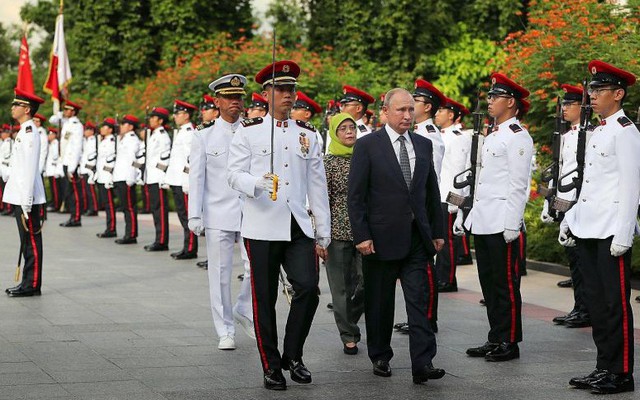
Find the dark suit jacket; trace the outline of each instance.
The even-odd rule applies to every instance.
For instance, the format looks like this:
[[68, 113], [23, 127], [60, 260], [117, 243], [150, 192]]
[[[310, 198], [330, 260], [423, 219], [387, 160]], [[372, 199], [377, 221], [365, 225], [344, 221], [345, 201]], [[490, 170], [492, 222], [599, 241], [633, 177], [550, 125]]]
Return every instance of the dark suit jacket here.
[[428, 255], [432, 256], [437, 253], [431, 240], [444, 238], [444, 230], [439, 189], [433, 162], [433, 153], [431, 141], [410, 131], [409, 133], [416, 155], [416, 159], [410, 191], [404, 180], [401, 169], [385, 127], [359, 139], [356, 143], [352, 157], [348, 183], [348, 211], [354, 238], [354, 244], [358, 244], [366, 240], [373, 240], [376, 258], [380, 260], [403, 260], [409, 253], [411, 245], [412, 221], [415, 220]]

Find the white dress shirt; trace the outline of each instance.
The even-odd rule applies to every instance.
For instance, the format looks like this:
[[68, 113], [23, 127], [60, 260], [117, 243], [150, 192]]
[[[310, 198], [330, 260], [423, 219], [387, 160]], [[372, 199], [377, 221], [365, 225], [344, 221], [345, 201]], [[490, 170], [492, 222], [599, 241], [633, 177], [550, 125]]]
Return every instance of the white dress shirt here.
[[[401, 136], [386, 123], [385, 128], [393, 147], [398, 163], [400, 163], [400, 151], [401, 147], [399, 137]], [[402, 135], [406, 138], [405, 142], [405, 146], [407, 150], [410, 165], [411, 173], [412, 178], [413, 176], [413, 172], [415, 169], [415, 159], [416, 161], [415, 151], [410, 137], [407, 132]]]

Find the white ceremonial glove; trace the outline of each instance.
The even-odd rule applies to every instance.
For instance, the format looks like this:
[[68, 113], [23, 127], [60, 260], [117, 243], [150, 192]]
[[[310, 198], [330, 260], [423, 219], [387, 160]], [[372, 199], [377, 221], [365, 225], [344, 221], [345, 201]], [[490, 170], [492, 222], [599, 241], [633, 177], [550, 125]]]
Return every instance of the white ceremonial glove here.
[[317, 238], [316, 241], [317, 245], [324, 249], [328, 248], [328, 247], [331, 242], [331, 238]]
[[560, 224], [560, 230], [558, 238], [558, 241], [562, 246], [567, 247], [575, 247], [576, 244], [574, 238], [570, 237], [569, 234], [569, 228], [568, 224], [564, 218]]
[[549, 204], [547, 200], [545, 200], [543, 205], [543, 209], [540, 216], [541, 221], [546, 224], [551, 223], [555, 220], [549, 215]]
[[464, 236], [465, 232], [464, 233], [463, 220], [463, 214], [460, 210], [460, 212], [458, 212], [452, 228], [454, 235], [459, 236]]
[[182, 191], [186, 194], [190, 193], [189, 192], [189, 185], [187, 184], [183, 184], [182, 187]]
[[161, 189], [165, 189], [166, 190], [170, 189], [170, 185], [165, 183], [163, 182], [165, 181], [161, 181], [160, 183], [159, 181], [159, 186]]
[[198, 217], [193, 217], [188, 220], [188, 226], [189, 230], [193, 232], [196, 236], [200, 236], [205, 229], [202, 219]]
[[520, 234], [520, 230], [515, 230], [505, 229], [504, 233], [503, 231], [503, 236], [506, 243], [510, 243], [519, 238]]
[[261, 192], [265, 191], [270, 194], [274, 193], [273, 192], [273, 176], [269, 175], [265, 175], [256, 182], [255, 190], [256, 194], [260, 194]]
[[32, 205], [21, 205], [22, 210], [25, 215], [25, 217], [29, 217], [28, 216], [27, 214], [31, 212], [32, 208]]
[[112, 189], [114, 187], [113, 182], [114, 181], [109, 181], [104, 184], [105, 189]]
[[131, 186], [130, 187], [135, 185], [136, 183], [136, 181], [135, 180], [131, 180], [127, 179], [126, 182], [127, 186]]
[[136, 169], [136, 185], [140, 186], [144, 185], [144, 181], [142, 179], [142, 172], [140, 169]]
[[449, 203], [447, 207], [448, 213], [452, 214], [458, 212], [458, 210], [459, 210], [457, 206], [450, 204]]
[[614, 257], [619, 257], [626, 253], [629, 249], [629, 247], [612, 243], [610, 247], [610, 254]]

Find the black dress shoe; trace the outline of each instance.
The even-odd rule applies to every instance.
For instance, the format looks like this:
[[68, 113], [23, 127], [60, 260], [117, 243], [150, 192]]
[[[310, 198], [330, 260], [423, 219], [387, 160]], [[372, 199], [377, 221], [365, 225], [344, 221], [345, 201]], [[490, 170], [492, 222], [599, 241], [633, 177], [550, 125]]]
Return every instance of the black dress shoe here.
[[458, 257], [456, 263], [458, 265], [471, 265], [473, 264], [473, 260], [471, 256], [472, 255], [470, 255], [466, 256]]
[[178, 256], [172, 257], [176, 260], [182, 260], [193, 259], [197, 258], [197, 253], [195, 252], [183, 252], [183, 253], [176, 255]]
[[305, 384], [311, 383], [312, 379], [311, 374], [301, 360], [294, 361], [287, 358], [283, 356], [282, 363], [282, 369], [290, 371], [290, 376], [292, 380], [298, 383]]
[[7, 293], [9, 297], [23, 297], [40, 296], [41, 294], [41, 290], [39, 289], [26, 289], [19, 287], [17, 289], [8, 291]]
[[102, 238], [109, 238], [116, 237], [117, 235], [116, 231], [110, 231], [104, 230], [106, 231], [96, 234], [97, 237]]
[[434, 320], [430, 320], [429, 322], [432, 330], [434, 333], [438, 333], [438, 326], [437, 321]]
[[587, 376], [579, 377], [575, 377], [569, 380], [570, 385], [579, 389], [591, 389], [591, 383], [596, 381], [608, 374], [608, 371], [603, 369], [596, 369]]
[[438, 292], [444, 293], [449, 292], [456, 292], [458, 291], [457, 284], [453, 283], [442, 282], [438, 284], [438, 289], [437, 287]]
[[500, 344], [487, 342], [485, 344], [479, 347], [471, 348], [466, 349], [466, 354], [471, 357], [484, 357], [491, 351], [495, 350], [499, 345]]
[[287, 384], [286, 386], [286, 381], [280, 369], [270, 370], [264, 373], [264, 388], [271, 390], [286, 390]]
[[12, 291], [14, 291], [20, 288], [20, 285], [19, 285], [5, 289], [5, 293], [7, 293], [7, 294]]
[[611, 394], [634, 391], [634, 380], [632, 374], [622, 374], [608, 373], [599, 379], [591, 383], [591, 393], [596, 394]]
[[62, 227], [81, 227], [81, 221], [77, 221], [69, 220], [59, 224]]
[[184, 253], [186, 251], [182, 250], [181, 251], [172, 253], [169, 255], [173, 258], [175, 258], [180, 255]]
[[578, 314], [578, 311], [574, 310], [563, 316], [560, 316], [553, 318], [552, 322], [558, 325], [564, 325], [567, 320], [571, 318], [572, 318]]
[[571, 278], [570, 279], [564, 280], [557, 282], [557, 286], [563, 288], [569, 288], [573, 286], [573, 282]]
[[83, 214], [85, 216], [91, 217], [89, 216], [96, 216], [98, 215], [97, 211], [88, 211]]
[[479, 304], [482, 306], [486, 306], [486, 302], [484, 298], [483, 298], [479, 300]]
[[357, 354], [359, 350], [357, 346], [357, 343], [355, 346], [351, 347], [346, 346], [346, 344], [343, 345], [343, 350], [344, 354], [351, 355], [355, 355]]
[[168, 249], [168, 245], [162, 245], [158, 243], [153, 243], [144, 247], [145, 250], [150, 252], [159, 251], [167, 251]]
[[635, 301], [640, 303], [640, 296], [637, 296], [635, 299]]
[[204, 268], [207, 264], [208, 261], [206, 260], [202, 261], [200, 261], [196, 263], [197, 267], [202, 268]]
[[421, 369], [413, 374], [413, 383], [418, 384], [428, 381], [430, 379], [438, 379], [442, 378], [445, 374], [445, 370], [432, 367], [434, 366], [430, 363]]
[[390, 377], [392, 374], [390, 366], [388, 361], [380, 360], [373, 362], [373, 371], [374, 375], [380, 376], [383, 377]]
[[117, 244], [136, 244], [138, 239], [129, 237], [124, 237], [122, 238], [116, 239], [115, 242]]
[[491, 351], [486, 354], [485, 359], [486, 361], [495, 362], [501, 362], [519, 358], [519, 348], [517, 343], [513, 343], [503, 342], [498, 347]]
[[333, 304], [331, 303], [327, 303], [327, 309], [332, 310], [333, 310]]
[[567, 319], [564, 324], [567, 328], [581, 328], [588, 327], [592, 326], [592, 324], [589, 317], [585, 315], [581, 315], [579, 314]]

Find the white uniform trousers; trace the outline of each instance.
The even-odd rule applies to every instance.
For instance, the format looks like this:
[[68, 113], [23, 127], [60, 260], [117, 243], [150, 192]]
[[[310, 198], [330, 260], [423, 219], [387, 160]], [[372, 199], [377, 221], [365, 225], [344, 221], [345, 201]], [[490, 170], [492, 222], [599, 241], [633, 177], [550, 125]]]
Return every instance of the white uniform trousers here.
[[[233, 313], [236, 312], [253, 322], [250, 270], [249, 260], [239, 232], [206, 228], [206, 233], [208, 272], [211, 306], [214, 324], [218, 337], [227, 336], [235, 336], [235, 330]], [[237, 239], [240, 247], [244, 270], [244, 276], [235, 306], [232, 307], [231, 286], [234, 246]]]

